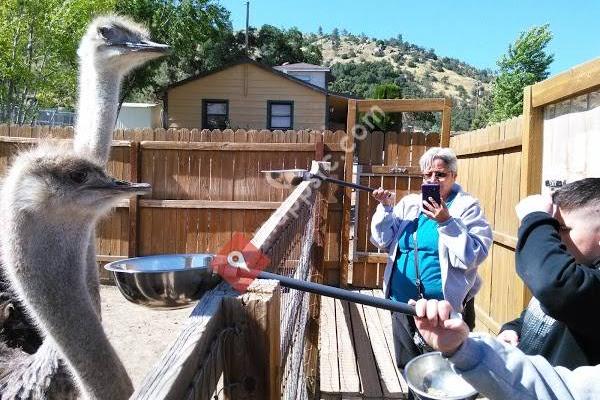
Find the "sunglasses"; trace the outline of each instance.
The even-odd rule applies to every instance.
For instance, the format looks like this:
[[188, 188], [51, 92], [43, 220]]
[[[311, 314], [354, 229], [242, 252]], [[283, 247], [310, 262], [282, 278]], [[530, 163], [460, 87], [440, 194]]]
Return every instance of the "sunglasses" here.
[[433, 171], [428, 173], [423, 173], [423, 179], [428, 179], [434, 176], [439, 179], [444, 178], [445, 178], [449, 175], [448, 174], [447, 172]]

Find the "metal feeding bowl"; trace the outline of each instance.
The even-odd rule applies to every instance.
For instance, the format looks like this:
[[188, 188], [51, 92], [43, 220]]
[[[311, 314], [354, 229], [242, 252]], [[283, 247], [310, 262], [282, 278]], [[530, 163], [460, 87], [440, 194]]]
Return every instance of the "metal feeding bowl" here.
[[452, 369], [448, 360], [442, 356], [440, 352], [430, 352], [416, 357], [407, 363], [405, 367], [405, 375], [407, 383], [409, 387], [416, 397], [422, 400], [460, 400], [475, 399], [478, 393], [474, 388]]
[[221, 277], [213, 271], [210, 264], [214, 256], [210, 254], [175, 254], [173, 255], [160, 255], [140, 257], [116, 261], [104, 266], [107, 270], [112, 272], [117, 285], [120, 291], [126, 299], [134, 303], [151, 308], [164, 309], [173, 309], [186, 307], [191, 305], [208, 291], [221, 282]]

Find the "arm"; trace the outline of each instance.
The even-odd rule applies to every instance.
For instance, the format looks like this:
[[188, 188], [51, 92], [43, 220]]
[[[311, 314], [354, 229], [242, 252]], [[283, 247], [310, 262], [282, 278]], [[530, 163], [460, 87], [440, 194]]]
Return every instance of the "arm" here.
[[404, 201], [402, 200], [393, 207], [391, 205], [384, 203], [379, 203], [371, 220], [371, 234], [370, 241], [378, 248], [389, 252], [390, 246], [394, 245], [393, 241], [399, 229], [401, 216], [403, 215], [404, 205]]
[[515, 347], [503, 344], [490, 336], [481, 337], [476, 335], [469, 336], [468, 326], [460, 319], [450, 318], [452, 307], [447, 301], [427, 300], [422, 299], [415, 303], [415, 323], [421, 334], [428, 344], [437, 349], [453, 364], [453, 368], [479, 392], [490, 399], [596, 399], [600, 394], [600, 382], [595, 378], [600, 372], [600, 366], [578, 368], [573, 372], [560, 367], [554, 368], [541, 356], [527, 356]]
[[458, 373], [482, 394], [491, 399], [591, 399], [599, 398], [600, 392], [600, 386], [597, 377], [600, 372], [600, 366], [592, 367], [582, 367], [572, 371], [561, 367], [553, 368], [542, 356], [527, 356], [515, 347], [504, 344], [491, 337], [482, 337], [472, 336], [466, 340], [460, 348], [449, 359]]
[[450, 255], [458, 258], [463, 265], [453, 265], [453, 267], [466, 268], [476, 267], [487, 257], [489, 249], [492, 243], [492, 231], [487, 221], [479, 204], [475, 202], [462, 213], [460, 217], [452, 217], [445, 222], [440, 224], [438, 229], [439, 235], [439, 239], [448, 249]]
[[516, 268], [518, 274], [527, 286], [544, 307], [544, 311], [552, 317], [566, 324], [570, 328], [587, 336], [597, 334], [600, 325], [600, 321], [596, 318], [590, 318], [583, 310], [588, 309], [591, 305], [600, 304], [600, 271], [577, 263], [573, 257], [568, 253], [560, 238], [558, 231], [558, 221], [543, 212], [534, 212], [524, 218], [519, 229], [516, 253]]

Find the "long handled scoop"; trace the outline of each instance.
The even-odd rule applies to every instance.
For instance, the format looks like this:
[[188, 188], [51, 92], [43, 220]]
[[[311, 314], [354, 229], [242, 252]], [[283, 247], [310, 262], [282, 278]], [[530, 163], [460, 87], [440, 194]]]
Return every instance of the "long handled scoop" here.
[[294, 289], [317, 294], [324, 296], [352, 302], [384, 309], [409, 315], [416, 316], [415, 308], [408, 304], [377, 297], [362, 294], [334, 287], [296, 279], [264, 271], [262, 271], [256, 276], [261, 279], [265, 279], [278, 280], [282, 286]]
[[370, 192], [372, 192], [376, 189], [370, 187], [320, 175], [312, 173], [303, 169], [287, 169], [285, 170], [267, 170], [261, 171], [265, 176], [268, 182], [275, 187], [286, 188], [299, 185], [301, 182], [309, 180], [316, 180], [324, 181], [346, 187], [349, 187]]

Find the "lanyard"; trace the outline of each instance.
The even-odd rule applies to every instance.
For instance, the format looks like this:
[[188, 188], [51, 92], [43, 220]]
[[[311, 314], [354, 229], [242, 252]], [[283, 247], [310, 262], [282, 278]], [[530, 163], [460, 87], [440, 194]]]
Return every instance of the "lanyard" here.
[[424, 292], [421, 279], [420, 278], [419, 264], [418, 257], [418, 249], [417, 234], [419, 222], [419, 217], [417, 217], [416, 221], [415, 219], [416, 226], [415, 230], [413, 234], [414, 248], [414, 256], [415, 278], [416, 276], [415, 283], [416, 287], [419, 298], [420, 299], [424, 298]]

